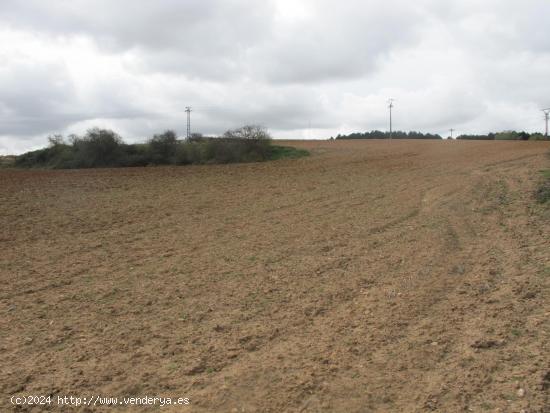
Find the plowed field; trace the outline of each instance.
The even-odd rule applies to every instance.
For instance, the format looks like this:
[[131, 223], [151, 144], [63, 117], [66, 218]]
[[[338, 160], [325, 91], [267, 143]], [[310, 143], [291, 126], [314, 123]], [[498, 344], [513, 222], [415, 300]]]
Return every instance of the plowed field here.
[[14, 406], [9, 402], [12, 395], [189, 397], [190, 405], [163, 407], [165, 412], [521, 412], [550, 412], [550, 211], [532, 199], [541, 171], [550, 167], [547, 142], [324, 141], [288, 143], [311, 151], [311, 157], [254, 164], [62, 171], [0, 170], [0, 411], [155, 411], [161, 408], [132, 406], [105, 407]]

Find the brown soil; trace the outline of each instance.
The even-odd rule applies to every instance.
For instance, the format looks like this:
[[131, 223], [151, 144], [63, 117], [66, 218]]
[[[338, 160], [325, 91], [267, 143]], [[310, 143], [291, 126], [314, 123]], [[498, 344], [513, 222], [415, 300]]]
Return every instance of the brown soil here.
[[[532, 199], [541, 170], [548, 167], [547, 142], [336, 141], [291, 143], [313, 151], [309, 158], [242, 165], [63, 171], [0, 170], [0, 411], [46, 411], [45, 407], [14, 408], [9, 402], [10, 395], [76, 395], [190, 397], [190, 407], [164, 408], [166, 412], [427, 412], [548, 412], [550, 400], [550, 211]], [[149, 408], [81, 408], [66, 411], [153, 411]]]

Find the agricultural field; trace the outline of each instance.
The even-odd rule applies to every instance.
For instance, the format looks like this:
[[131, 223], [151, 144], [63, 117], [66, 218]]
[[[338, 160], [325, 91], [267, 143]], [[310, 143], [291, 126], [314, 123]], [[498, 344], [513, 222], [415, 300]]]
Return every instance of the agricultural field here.
[[288, 141], [283, 144], [310, 150], [310, 157], [246, 164], [53, 171], [0, 169], [0, 411], [157, 411], [150, 407], [15, 407], [9, 403], [12, 395], [137, 396], [188, 397], [190, 405], [163, 407], [164, 412], [521, 412], [549, 412], [550, 400], [550, 208], [534, 199], [542, 170], [549, 169], [547, 142], [435, 141], [380, 141]]

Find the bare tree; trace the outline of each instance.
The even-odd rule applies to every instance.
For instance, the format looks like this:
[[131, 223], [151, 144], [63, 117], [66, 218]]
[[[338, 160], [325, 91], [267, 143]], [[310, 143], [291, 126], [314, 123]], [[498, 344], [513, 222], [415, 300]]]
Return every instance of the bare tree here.
[[223, 136], [224, 138], [233, 139], [260, 140], [270, 140], [271, 138], [266, 128], [258, 125], [245, 125], [243, 127], [231, 130], [226, 131]]

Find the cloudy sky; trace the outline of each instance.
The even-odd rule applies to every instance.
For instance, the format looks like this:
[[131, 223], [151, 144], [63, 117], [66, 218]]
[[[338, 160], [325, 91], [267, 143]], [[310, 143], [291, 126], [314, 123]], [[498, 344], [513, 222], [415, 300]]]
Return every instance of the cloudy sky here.
[[387, 98], [396, 98], [394, 117], [396, 129], [439, 133], [446, 136], [451, 127], [462, 133], [480, 133], [510, 129], [541, 131], [544, 125], [541, 109], [550, 106], [550, 3], [546, 0], [330, 0], [47, 0], [1, 0], [0, 5], [0, 154], [18, 153], [46, 145], [49, 133], [82, 133], [92, 125], [117, 130], [127, 142], [144, 141], [149, 135], [171, 128], [185, 135], [185, 106], [193, 106], [192, 130], [213, 135], [249, 122], [266, 125], [276, 138], [326, 138], [336, 134], [388, 128]]

